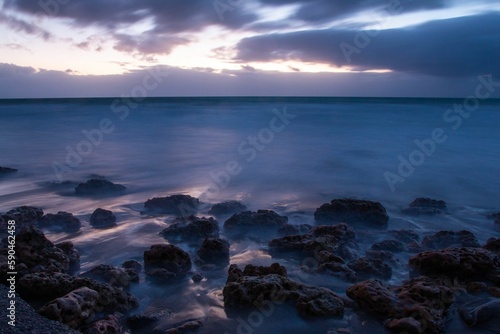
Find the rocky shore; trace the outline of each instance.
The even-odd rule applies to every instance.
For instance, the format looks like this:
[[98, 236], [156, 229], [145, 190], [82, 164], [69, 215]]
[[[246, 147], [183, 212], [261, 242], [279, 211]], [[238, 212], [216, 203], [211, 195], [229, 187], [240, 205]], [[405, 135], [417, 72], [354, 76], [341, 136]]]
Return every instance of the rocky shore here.
[[[161, 333], [189, 333], [203, 327], [209, 319], [205, 316], [191, 316], [173, 321], [176, 310], [165, 309], [151, 310], [132, 294], [132, 287], [148, 282], [161, 286], [195, 284], [208, 279], [220, 272], [227, 273], [225, 285], [220, 286], [221, 298], [227, 318], [231, 319], [242, 310], [274, 310], [285, 305], [295, 308], [296, 316], [308, 320], [329, 318], [342, 319], [346, 313], [368, 312], [394, 333], [446, 333], [448, 321], [454, 311], [468, 328], [495, 328], [500, 306], [500, 239], [497, 234], [482, 245], [471, 231], [437, 230], [424, 236], [410, 230], [387, 230], [389, 216], [382, 203], [347, 198], [335, 199], [319, 206], [314, 214], [315, 225], [291, 224], [288, 217], [271, 210], [249, 211], [244, 204], [234, 201], [214, 204], [206, 213], [209, 217], [197, 216], [200, 200], [187, 195], [173, 195], [145, 200], [142, 215], [178, 215], [159, 233], [165, 242], [150, 245], [141, 255], [142, 261], [130, 260], [117, 267], [103, 262], [84, 272], [80, 270], [80, 250], [71, 242], [53, 244], [45, 234], [53, 230], [72, 232], [79, 231], [83, 223], [69, 212], [45, 213], [41, 208], [26, 206], [11, 208], [0, 216], [0, 232], [3, 238], [0, 250], [0, 275], [5, 285], [8, 271], [7, 221], [16, 220], [16, 288], [18, 304], [17, 327], [8, 333], [160, 333], [156, 325], [169, 318], [169, 328], [162, 327]], [[264, 266], [251, 263], [241, 266], [231, 263], [231, 246], [239, 235], [258, 231], [272, 236], [262, 243], [274, 263]], [[349, 287], [341, 291], [289, 277], [289, 269], [282, 264], [289, 257], [304, 265], [299, 269], [309, 275], [322, 276], [343, 282]], [[445, 201], [418, 197], [401, 213], [407, 215], [437, 216], [449, 214]], [[76, 187], [75, 196], [119, 195], [126, 191], [125, 187], [106, 181], [93, 179]], [[95, 229], [114, 229], [121, 223], [110, 209], [95, 208], [88, 223]], [[392, 281], [395, 271], [406, 271], [406, 278], [399, 283]], [[6, 286], [0, 286], [2, 313], [5, 307]], [[497, 224], [500, 214], [494, 212], [489, 216], [492, 225]], [[181, 247], [187, 242], [197, 250], [191, 253]], [[360, 246], [361, 242], [371, 244], [368, 248]]]

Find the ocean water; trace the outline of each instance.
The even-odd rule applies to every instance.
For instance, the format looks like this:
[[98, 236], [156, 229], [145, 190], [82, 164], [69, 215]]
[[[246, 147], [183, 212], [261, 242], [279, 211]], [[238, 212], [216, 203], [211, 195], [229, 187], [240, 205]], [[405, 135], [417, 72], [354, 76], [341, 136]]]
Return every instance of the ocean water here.
[[[99, 263], [118, 265], [129, 259], [142, 260], [142, 254], [151, 244], [167, 242], [157, 234], [175, 218], [171, 216], [145, 216], [140, 214], [146, 199], [180, 193], [197, 197], [205, 203], [197, 214], [207, 216], [209, 204], [232, 199], [242, 200], [250, 210], [271, 209], [289, 217], [291, 223], [313, 223], [313, 213], [316, 208], [334, 198], [349, 197], [379, 201], [385, 206], [390, 217], [388, 229], [413, 229], [424, 235], [441, 230], [470, 230], [483, 243], [500, 232], [485, 215], [500, 208], [499, 145], [500, 101], [483, 101], [473, 111], [453, 112], [465, 101], [440, 99], [258, 98], [168, 98], [146, 100], [140, 103], [119, 99], [0, 101], [0, 165], [20, 169], [15, 175], [0, 178], [0, 213], [21, 205], [41, 206], [46, 214], [67, 211], [79, 217], [84, 227], [77, 233], [46, 231], [52, 241], [72, 240], [81, 255], [81, 266], [84, 271]], [[236, 333], [242, 329], [240, 321], [224, 312], [221, 292], [227, 276], [225, 269], [211, 274], [200, 284], [181, 282], [166, 287], [153, 285], [141, 278], [141, 283], [131, 288], [141, 303], [139, 311], [151, 308], [171, 308], [181, 317], [207, 316], [207, 322], [199, 333], [223, 332]], [[342, 319], [303, 320], [293, 310], [283, 305], [250, 330], [261, 333], [314, 331], [322, 334], [343, 326], [362, 331], [368, 325], [375, 332], [385, 333], [379, 321], [363, 314], [350, 312]], [[340, 293], [349, 285], [328, 276], [305, 274], [296, 260], [283, 257], [274, 259], [267, 251], [267, 238], [249, 237], [231, 241], [231, 262], [239, 264], [267, 264], [279, 262], [287, 266], [291, 277], [304, 282], [328, 287]], [[124, 195], [101, 198], [85, 198], [74, 196], [74, 185], [98, 175], [128, 188]], [[446, 200], [450, 214], [437, 217], [408, 217], [400, 213], [415, 197], [428, 197]], [[98, 207], [114, 210], [119, 226], [106, 230], [95, 230], [89, 224], [89, 216]], [[372, 243], [384, 239], [384, 233], [372, 234], [358, 231], [362, 241], [360, 253]], [[403, 265], [393, 276], [390, 283], [397, 283], [409, 276]], [[194, 256], [198, 245], [177, 243]], [[406, 261], [408, 256], [403, 254], [400, 261]]]

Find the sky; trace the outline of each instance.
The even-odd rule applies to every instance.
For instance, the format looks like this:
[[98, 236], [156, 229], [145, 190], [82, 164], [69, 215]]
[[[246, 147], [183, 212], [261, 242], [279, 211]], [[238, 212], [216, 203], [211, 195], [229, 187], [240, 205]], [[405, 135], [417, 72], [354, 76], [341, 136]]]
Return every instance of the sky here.
[[[480, 76], [489, 76], [489, 81], [500, 81], [500, 1], [496, 0], [158, 0], [0, 0], [0, 98], [155, 96], [353, 96], [398, 97], [465, 97], [474, 95]], [[493, 93], [492, 97], [500, 97], [499, 87]]]

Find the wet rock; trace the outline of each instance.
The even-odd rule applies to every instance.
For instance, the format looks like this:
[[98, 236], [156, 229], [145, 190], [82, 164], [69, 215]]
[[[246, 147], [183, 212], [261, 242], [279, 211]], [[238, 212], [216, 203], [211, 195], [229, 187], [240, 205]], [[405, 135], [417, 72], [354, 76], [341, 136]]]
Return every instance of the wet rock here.
[[308, 224], [303, 224], [297, 225], [287, 224], [282, 227], [278, 229], [277, 233], [282, 236], [297, 235], [305, 234], [310, 232], [313, 227], [314, 226], [312, 226]]
[[227, 202], [218, 203], [212, 206], [208, 213], [212, 215], [223, 215], [236, 214], [244, 211], [248, 209], [245, 205], [238, 201], [225, 201]]
[[65, 324], [72, 328], [78, 328], [92, 320], [96, 312], [97, 306], [98, 293], [95, 291], [86, 287], [82, 287], [71, 292], [64, 296], [51, 301], [42, 307], [39, 311], [40, 314], [52, 320], [55, 320]]
[[393, 252], [382, 250], [367, 250], [366, 253], [366, 257], [369, 259], [379, 259], [393, 266], [397, 266], [399, 264], [397, 260], [395, 258], [393, 254]]
[[28, 206], [21, 206], [10, 210], [6, 213], [1, 216], [0, 221], [1, 219], [0, 230], [1, 232], [5, 232], [7, 229], [7, 224], [9, 220], [15, 220], [16, 231], [18, 234], [21, 229], [30, 225], [37, 225], [40, 219], [44, 213], [42, 209], [34, 207]]
[[318, 273], [327, 273], [335, 277], [351, 282], [358, 282], [358, 276], [356, 272], [348, 267], [345, 263], [343, 259], [325, 251], [323, 251], [320, 257], [317, 270]]
[[408, 252], [411, 253], [419, 253], [425, 251], [426, 249], [417, 242], [415, 241], [411, 241], [413, 242], [409, 242], [406, 246]]
[[223, 290], [224, 302], [225, 307], [230, 309], [234, 308], [257, 307], [271, 303], [280, 304], [286, 301], [294, 301], [299, 314], [306, 316], [342, 316], [344, 309], [344, 303], [341, 297], [334, 293], [329, 289], [304, 285], [287, 278], [286, 269], [275, 262], [269, 267], [247, 265], [243, 271], [239, 269], [237, 265], [231, 265], [228, 271], [228, 280]]
[[203, 276], [201, 273], [196, 273], [190, 278], [194, 281], [193, 282], [197, 283], [203, 280], [204, 277]]
[[149, 199], [145, 202], [144, 206], [147, 213], [166, 214], [171, 214], [179, 216], [185, 216], [196, 213], [198, 207], [200, 203], [198, 199], [187, 195], [172, 195], [172, 196]]
[[[46, 238], [42, 231], [34, 226], [29, 226], [22, 229], [16, 237], [17, 263], [24, 263], [30, 271], [34, 272], [38, 271], [61, 272], [67, 272], [70, 265], [70, 259], [63, 250], [57, 247], [50, 241]], [[77, 255], [73, 253], [74, 249], [73, 248], [72, 253], [73, 261]]]
[[346, 265], [352, 270], [355, 271], [357, 275], [360, 280], [371, 278], [378, 278], [386, 280], [390, 279], [392, 276], [392, 268], [386, 263], [381, 259], [376, 259], [363, 257], [350, 262]]
[[75, 249], [74, 245], [71, 241], [67, 241], [54, 245], [58, 248], [61, 249], [64, 254], [68, 257], [69, 263], [69, 267], [68, 272], [74, 272], [78, 270], [80, 266], [80, 256], [79, 252]]
[[140, 273], [142, 270], [142, 264], [135, 260], [126, 260], [122, 265], [123, 268], [128, 269], [133, 269], [138, 273]]
[[116, 225], [116, 217], [113, 213], [112, 211], [99, 208], [92, 213], [92, 214], [90, 218], [90, 223], [93, 227], [98, 228], [106, 228], [111, 227]]
[[465, 230], [460, 231], [441, 231], [431, 236], [426, 236], [422, 241], [422, 246], [432, 249], [442, 249], [452, 247], [481, 247], [474, 234]]
[[397, 331], [405, 330], [409, 333], [439, 333], [444, 330], [446, 316], [449, 308], [453, 301], [453, 292], [439, 281], [422, 276], [406, 282], [401, 286], [389, 286], [376, 279], [372, 279], [358, 283], [348, 288], [346, 292], [347, 296], [357, 302], [361, 307], [369, 312], [387, 317], [385, 324], [388, 328]]
[[106, 283], [116, 287], [128, 287], [131, 282], [138, 282], [139, 278], [136, 271], [133, 269], [126, 269], [108, 265], [101, 264], [80, 275], [83, 277], [88, 277], [104, 283]]
[[78, 288], [85, 287], [94, 290], [98, 293], [97, 304], [100, 310], [102, 309], [108, 312], [126, 312], [138, 306], [138, 302], [136, 298], [129, 293], [107, 284], [103, 284], [93, 279], [80, 277], [71, 276], [63, 273], [56, 273], [40, 272], [26, 275], [19, 279], [17, 286], [19, 294], [25, 299], [34, 300], [52, 300], [63, 296]]
[[238, 214], [235, 214], [227, 220], [226, 220], [224, 224], [224, 228], [228, 230], [241, 229], [254, 229], [258, 230], [265, 229], [272, 229], [277, 230], [287, 224], [288, 220], [288, 217], [279, 215], [275, 212], [271, 210], [258, 210], [257, 212], [247, 211], [242, 212]]
[[404, 243], [409, 243], [414, 241], [418, 242], [420, 239], [420, 237], [418, 233], [412, 230], [392, 230], [388, 232], [396, 239]]
[[46, 214], [40, 219], [39, 223], [39, 227], [46, 228], [57, 228], [69, 231], [76, 231], [80, 229], [81, 223], [79, 219], [75, 217], [71, 213], [60, 211], [56, 214]]
[[160, 310], [158, 311], [150, 311], [134, 315], [129, 316], [127, 319], [127, 325], [132, 329], [142, 329], [151, 325], [160, 320], [172, 316], [172, 310]]
[[450, 248], [442, 250], [422, 252], [409, 259], [409, 264], [413, 272], [430, 276], [446, 276], [451, 279], [480, 280], [489, 279], [493, 281], [497, 281], [500, 273], [500, 262], [495, 254], [487, 250], [480, 248]]
[[198, 249], [197, 253], [202, 263], [214, 263], [221, 264], [225, 265], [229, 263], [229, 250], [230, 246], [227, 241], [219, 238], [208, 238], [203, 241], [202, 246]]
[[500, 253], [500, 238], [492, 238], [488, 239], [486, 244], [482, 247], [485, 249], [496, 253]]
[[384, 240], [376, 243], [371, 246], [372, 251], [373, 250], [377, 250], [393, 252], [402, 252], [406, 249], [403, 243], [399, 241], [395, 240]]
[[103, 319], [101, 319], [91, 324], [88, 328], [83, 334], [119, 334], [123, 333], [123, 329], [117, 316], [113, 315], [109, 315]]
[[315, 220], [322, 223], [337, 223], [344, 222], [348, 224], [364, 224], [371, 227], [382, 228], [386, 227], [389, 218], [384, 207], [380, 203], [371, 201], [351, 199], [335, 199], [328, 203], [324, 204], [317, 209], [314, 214]]
[[165, 334], [179, 334], [191, 332], [195, 331], [201, 327], [202, 327], [204, 323], [203, 320], [191, 320], [177, 326], [173, 328], [171, 328], [165, 331]]
[[436, 200], [428, 198], [416, 198], [411, 204], [410, 202], [409, 208], [401, 210], [403, 213], [409, 215], [432, 215], [437, 214], [446, 213], [447, 211], [446, 203], [441, 200]]
[[[152, 277], [156, 277], [160, 274], [168, 279], [184, 276], [191, 268], [191, 261], [188, 253], [178, 247], [172, 245], [158, 244], [150, 246], [150, 250], [144, 251], [144, 261], [146, 274]], [[160, 270], [153, 271], [155, 269], [162, 269], [163, 275]]]
[[192, 215], [187, 218], [182, 217], [178, 218], [168, 227], [159, 233], [167, 239], [171, 238], [192, 239], [219, 238], [219, 229], [218, 222], [212, 218], [206, 218], [204, 217], [200, 218]]
[[468, 303], [459, 308], [459, 313], [461, 317], [469, 326], [474, 327], [480, 325], [484, 325], [485, 322], [494, 321], [496, 330], [498, 330], [500, 324], [500, 320], [498, 316], [500, 313], [500, 300], [496, 299], [486, 298], [480, 298], [482, 299], [475, 300]]
[[126, 187], [120, 184], [115, 184], [109, 181], [102, 179], [90, 179], [84, 183], [80, 183], [75, 189], [75, 193], [78, 195], [105, 195], [119, 193], [126, 191]]
[[3, 175], [11, 174], [16, 172], [19, 170], [12, 168], [8, 167], [4, 167], [0, 166], [0, 176]]
[[468, 282], [466, 288], [467, 292], [468, 292], [472, 294], [477, 294], [487, 291], [488, 285], [483, 282]]

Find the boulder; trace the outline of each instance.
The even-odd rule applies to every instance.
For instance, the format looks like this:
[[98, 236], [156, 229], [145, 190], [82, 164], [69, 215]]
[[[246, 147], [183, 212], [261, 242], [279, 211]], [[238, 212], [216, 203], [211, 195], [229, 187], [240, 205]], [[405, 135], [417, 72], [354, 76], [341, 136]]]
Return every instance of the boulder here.
[[203, 244], [197, 252], [200, 262], [204, 264], [205, 263], [220, 264], [225, 265], [229, 263], [229, 250], [230, 246], [227, 241], [219, 238], [208, 238], [203, 241]]
[[395, 240], [384, 240], [373, 244], [371, 247], [372, 250], [377, 250], [393, 252], [402, 252], [406, 249], [403, 243], [399, 241]]
[[74, 245], [71, 241], [67, 241], [54, 245], [58, 248], [61, 249], [64, 254], [68, 257], [69, 263], [69, 267], [68, 272], [74, 272], [78, 270], [80, 266], [80, 256], [79, 252], [75, 249]]
[[206, 218], [204, 217], [200, 218], [193, 215], [186, 218], [182, 217], [175, 219], [171, 225], [159, 233], [164, 237], [168, 239], [173, 239], [177, 238], [184, 239], [192, 239], [219, 238], [219, 226], [217, 221], [212, 218]]
[[225, 230], [229, 230], [242, 229], [247, 230], [251, 229], [260, 230], [264, 229], [269, 230], [277, 230], [287, 224], [288, 220], [288, 217], [279, 215], [275, 212], [271, 210], [258, 210], [257, 212], [247, 211], [242, 212], [238, 214], [235, 214], [225, 221], [224, 226]]
[[497, 254], [500, 253], [500, 238], [490, 238], [486, 241], [488, 242], [483, 246], [484, 249], [497, 253]]
[[447, 211], [446, 203], [441, 200], [436, 200], [428, 198], [416, 198], [411, 204], [410, 202], [409, 208], [403, 209], [402, 213], [409, 215], [430, 215], [446, 213]]
[[39, 221], [42, 217], [44, 213], [42, 209], [34, 207], [28, 206], [22, 206], [9, 210], [6, 214], [1, 215], [0, 220], [1, 222], [0, 227], [0, 231], [5, 232], [7, 229], [7, 222], [10, 220], [15, 220], [16, 232], [17, 234], [24, 227], [31, 225], [37, 225]]
[[369, 259], [379, 259], [393, 266], [398, 266], [399, 262], [394, 256], [393, 252], [384, 250], [378, 250], [368, 249], [370, 250], [366, 250], [366, 257]]
[[128, 269], [116, 267], [114, 266], [101, 264], [97, 266], [84, 273], [80, 275], [83, 277], [87, 277], [92, 278], [100, 282], [106, 283], [116, 287], [129, 287], [131, 282], [138, 282], [139, 278], [137, 272], [133, 269]]
[[78, 195], [105, 195], [119, 193], [126, 191], [126, 187], [120, 184], [115, 184], [109, 181], [102, 179], [90, 179], [84, 183], [80, 183], [75, 189], [75, 193]]
[[347, 265], [351, 270], [355, 271], [359, 280], [362, 280], [370, 278], [377, 278], [381, 279], [388, 280], [392, 277], [392, 268], [386, 263], [382, 259], [362, 257], [362, 258], [357, 259], [349, 262]]
[[[188, 253], [176, 246], [164, 244], [151, 245], [150, 249], [144, 252], [144, 261], [146, 274], [153, 277], [160, 273], [151, 271], [155, 269], [161, 269], [165, 272], [166, 277], [171, 276], [168, 278], [183, 277], [191, 268], [191, 261]], [[169, 273], [173, 275], [166, 275]]]
[[146, 213], [165, 214], [171, 214], [179, 216], [184, 216], [196, 213], [198, 207], [200, 203], [198, 199], [187, 195], [173, 195], [166, 197], [161, 197], [149, 199], [144, 203], [145, 211]]
[[92, 214], [90, 218], [90, 223], [93, 227], [98, 228], [106, 228], [111, 227], [116, 225], [116, 217], [113, 213], [112, 211], [99, 208], [92, 213]]
[[123, 333], [123, 329], [121, 325], [120, 326], [120, 321], [118, 317], [114, 315], [109, 315], [109, 316], [94, 322], [90, 324], [88, 328], [85, 330], [84, 334], [119, 334]]
[[328, 203], [322, 205], [314, 212], [314, 217], [317, 222], [324, 223], [338, 223], [343, 222], [349, 224], [358, 224], [370, 227], [381, 228], [385, 228], [389, 218], [384, 207], [380, 203], [366, 200], [348, 199], [335, 199]]
[[123, 268], [128, 269], [133, 269], [138, 273], [140, 273], [142, 270], [142, 266], [138, 261], [134, 260], [126, 260], [122, 265]]
[[420, 237], [418, 233], [412, 230], [390, 230], [392, 231], [388, 231], [395, 239], [401, 242], [406, 243], [414, 242], [414, 241], [418, 242], [420, 239]]
[[75, 217], [71, 213], [60, 211], [56, 214], [45, 214], [39, 221], [39, 227], [44, 228], [55, 228], [64, 230], [69, 231], [77, 231], [81, 228], [81, 223], [79, 219]]
[[309, 233], [313, 227], [314, 226], [312, 226], [308, 224], [303, 224], [297, 225], [287, 224], [282, 227], [278, 229], [277, 234], [283, 236], [296, 235], [305, 234]]
[[77, 328], [90, 322], [93, 318], [97, 309], [97, 305], [98, 293], [95, 291], [86, 287], [82, 287], [71, 292], [64, 296], [51, 301], [44, 305], [39, 311], [40, 314], [52, 320], [55, 320], [65, 324], [72, 328]]
[[232, 200], [233, 201], [228, 201], [220, 203], [214, 204], [211, 208], [208, 213], [212, 215], [217, 215], [215, 216], [224, 215], [236, 214], [244, 211], [248, 209], [245, 205], [238, 201]]
[[460, 231], [442, 231], [438, 232], [431, 236], [427, 236], [423, 239], [421, 243], [425, 248], [432, 249], [442, 249], [452, 247], [481, 247], [481, 246], [473, 233], [465, 230]]

